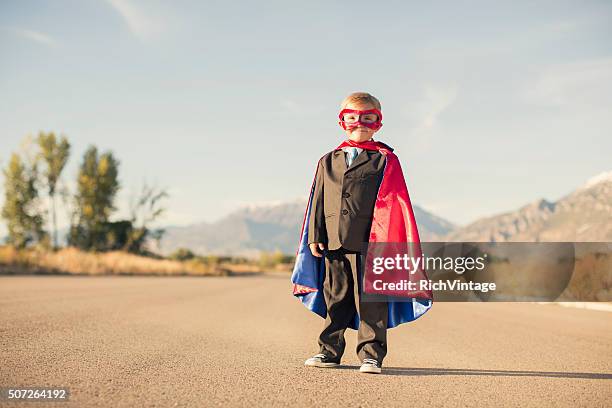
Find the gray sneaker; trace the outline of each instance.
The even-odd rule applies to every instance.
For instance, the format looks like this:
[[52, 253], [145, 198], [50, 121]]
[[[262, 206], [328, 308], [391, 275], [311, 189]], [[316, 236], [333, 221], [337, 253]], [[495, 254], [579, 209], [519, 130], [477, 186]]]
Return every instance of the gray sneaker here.
[[305, 366], [321, 367], [325, 368], [330, 367], [334, 367], [340, 364], [331, 360], [330, 357], [322, 353], [319, 353], [305, 361]]
[[368, 358], [365, 358], [360, 368], [360, 372], [365, 373], [372, 373], [377, 374], [381, 373], [382, 370], [381, 365], [377, 360]]

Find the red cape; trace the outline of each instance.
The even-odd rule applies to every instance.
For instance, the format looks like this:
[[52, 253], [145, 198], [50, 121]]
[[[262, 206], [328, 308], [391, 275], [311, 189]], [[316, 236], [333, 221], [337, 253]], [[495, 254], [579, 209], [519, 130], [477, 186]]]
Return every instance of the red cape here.
[[[409, 248], [410, 256], [419, 258], [422, 254], [417, 226], [400, 163], [392, 148], [381, 142], [373, 141], [358, 143], [351, 140], [345, 140], [335, 150], [350, 146], [379, 151], [386, 159], [384, 172], [375, 203], [369, 239], [369, 243], [394, 243]], [[316, 177], [316, 173], [311, 188], [310, 196], [304, 216], [296, 260], [291, 280], [293, 284], [293, 294], [301, 299], [305, 306], [322, 317], [326, 317], [326, 308], [322, 293], [323, 282], [325, 275], [324, 259], [315, 257], [311, 254], [307, 244], [308, 221]], [[405, 291], [401, 296], [405, 299], [397, 301], [389, 300], [389, 328], [414, 320], [424, 314], [431, 308], [433, 301], [433, 294], [431, 290], [422, 290]], [[364, 290], [368, 293], [374, 293], [398, 296], [397, 292], [375, 290], [370, 286], [374, 279], [368, 279], [367, 267]], [[410, 281], [416, 282], [428, 279], [424, 271], [419, 268], [409, 276]], [[386, 251], [391, 257], [397, 247], [390, 245]], [[360, 319], [356, 316], [351, 328], [356, 328]]]
[[[375, 256], [385, 256], [392, 257], [396, 254], [398, 249], [404, 248], [406, 253], [415, 258], [421, 258], [422, 254], [417, 225], [406, 184], [398, 157], [393, 153], [393, 149], [381, 142], [375, 141], [370, 141], [359, 143], [349, 139], [341, 143], [336, 150], [349, 146], [378, 151], [386, 157], [386, 161], [383, 178], [378, 191], [372, 218], [373, 219], [369, 237], [369, 243], [394, 243], [403, 245], [380, 245]], [[396, 291], [386, 290], [375, 290], [372, 285], [373, 281], [377, 278], [371, 272], [371, 268], [366, 268], [366, 272], [364, 289], [366, 293], [375, 293], [396, 296], [401, 296], [433, 300], [433, 294], [431, 290], [418, 290], [418, 281], [428, 279], [425, 271], [419, 268], [412, 275], [401, 271], [394, 273], [397, 279], [402, 278], [417, 283], [417, 290], [407, 290], [400, 294]], [[373, 253], [369, 251], [366, 265], [371, 265]]]

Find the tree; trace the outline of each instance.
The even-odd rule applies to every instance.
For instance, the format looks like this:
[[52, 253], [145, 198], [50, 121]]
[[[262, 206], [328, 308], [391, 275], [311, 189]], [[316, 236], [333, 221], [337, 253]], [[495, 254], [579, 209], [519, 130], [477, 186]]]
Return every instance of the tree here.
[[164, 190], [157, 191], [156, 187], [151, 187], [145, 182], [137, 200], [130, 205], [131, 213], [131, 217], [130, 221], [132, 229], [129, 235], [129, 240], [125, 249], [130, 252], [137, 253], [145, 253], [144, 246], [148, 238], [152, 238], [159, 243], [165, 232], [164, 228], [152, 230], [149, 228], [150, 224], [160, 217], [166, 209], [162, 207], [160, 203], [162, 199], [168, 197], [168, 193]]
[[187, 248], [178, 248], [178, 249], [168, 256], [168, 259], [183, 261], [193, 259], [197, 256], [189, 249]]
[[46, 244], [47, 236], [43, 228], [44, 219], [38, 208], [38, 192], [36, 186], [38, 175], [36, 161], [29, 166], [24, 163], [18, 154], [13, 153], [7, 168], [3, 170], [5, 177], [5, 201], [2, 211], [2, 217], [7, 221], [8, 231], [8, 243], [19, 248], [24, 248], [30, 243], [36, 241]]
[[84, 249], [106, 250], [106, 242], [109, 216], [116, 210], [114, 203], [116, 194], [120, 187], [118, 179], [118, 162], [110, 151], [99, 156], [96, 146], [90, 146], [85, 153], [79, 171], [77, 181], [77, 191], [74, 198], [75, 208], [72, 215], [69, 237], [69, 244]]
[[66, 138], [62, 136], [61, 140], [58, 142], [53, 132], [48, 133], [40, 132], [37, 141], [40, 148], [39, 156], [44, 162], [46, 166], [43, 176], [46, 182], [51, 203], [51, 208], [53, 227], [53, 247], [57, 248], [58, 244], [57, 239], [56, 198], [56, 189], [57, 183], [69, 157], [70, 151], [70, 145]]

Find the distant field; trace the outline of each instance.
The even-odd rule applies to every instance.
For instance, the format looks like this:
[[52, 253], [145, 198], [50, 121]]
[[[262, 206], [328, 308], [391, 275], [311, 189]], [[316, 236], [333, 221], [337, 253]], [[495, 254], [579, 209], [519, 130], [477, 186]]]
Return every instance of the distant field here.
[[[227, 257], [215, 259], [215, 257], [198, 257], [186, 260], [146, 257], [119, 251], [101, 253], [85, 252], [72, 247], [63, 248], [55, 252], [46, 250], [33, 249], [17, 250], [11, 246], [0, 246], [0, 275], [45, 274], [165, 276], [224, 276], [276, 272], [289, 274], [293, 267], [293, 262], [287, 262], [286, 256], [276, 259], [274, 255], [266, 254], [259, 259], [249, 260]], [[608, 302], [612, 301], [612, 256], [608, 253], [599, 252], [582, 254], [576, 260], [574, 269], [569, 284], [557, 300], [561, 301]], [[509, 270], [507, 275], [512, 276]]]
[[155, 275], [222, 276], [235, 274], [258, 273], [267, 270], [289, 271], [292, 265], [282, 264], [271, 264], [257, 261], [239, 262], [231, 259], [217, 261], [213, 260], [205, 261], [196, 258], [187, 260], [159, 259], [136, 255], [120, 251], [116, 251], [101, 253], [84, 252], [72, 247], [60, 249], [56, 252], [36, 249], [17, 250], [10, 246], [0, 246], [0, 274], [9, 275], [32, 274], [106, 275]]

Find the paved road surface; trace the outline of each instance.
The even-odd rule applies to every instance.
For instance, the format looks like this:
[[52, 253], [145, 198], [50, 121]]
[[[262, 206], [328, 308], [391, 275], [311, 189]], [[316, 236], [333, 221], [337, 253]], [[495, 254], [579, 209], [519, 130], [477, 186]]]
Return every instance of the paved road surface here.
[[[604, 406], [612, 401], [612, 313], [524, 303], [435, 303], [431, 311], [418, 320], [391, 330], [384, 375], [359, 374], [355, 346], [355, 331], [347, 331], [347, 350], [341, 368], [323, 369], [304, 367], [302, 362], [317, 351], [316, 339], [324, 320], [308, 311], [291, 294], [287, 276], [262, 276], [231, 278], [160, 277], [0, 277], [0, 386], [68, 386], [71, 391], [71, 402], [54, 407], [191, 406], [231, 405], [372, 406]], [[11, 403], [17, 407], [49, 405], [38, 403]]]

